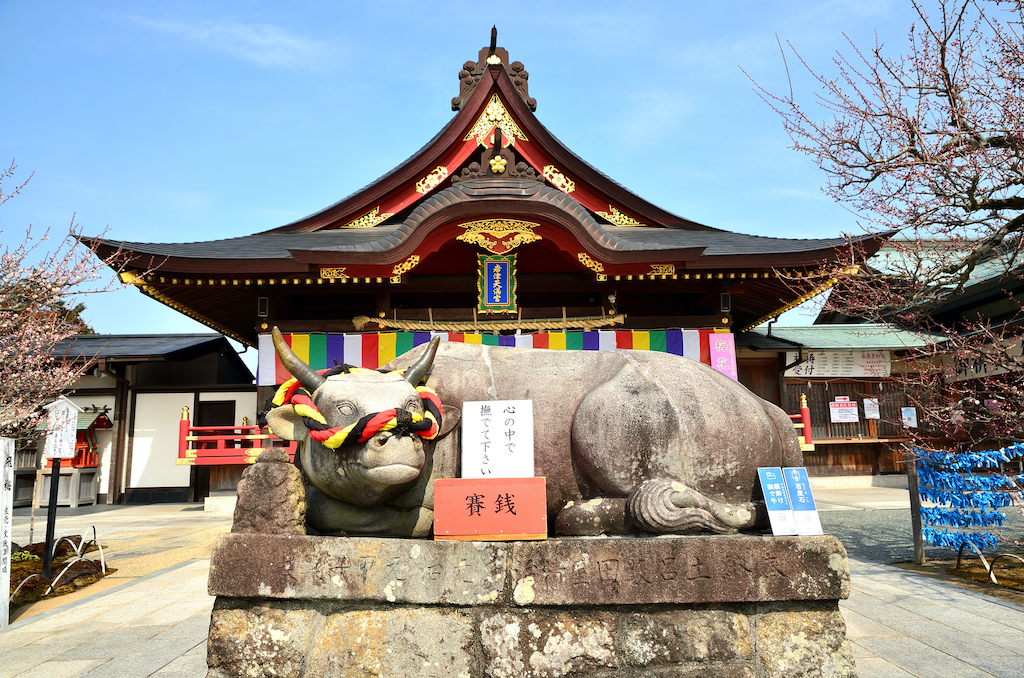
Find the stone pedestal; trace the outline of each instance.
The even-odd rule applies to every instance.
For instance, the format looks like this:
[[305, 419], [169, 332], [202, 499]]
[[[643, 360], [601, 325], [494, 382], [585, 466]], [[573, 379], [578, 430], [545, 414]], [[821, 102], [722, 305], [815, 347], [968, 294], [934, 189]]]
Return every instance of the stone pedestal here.
[[217, 596], [209, 638], [209, 676], [432, 676], [455, 677], [594, 676], [709, 676], [734, 677], [855, 676], [855, 669], [837, 602], [850, 594], [846, 551], [834, 537], [704, 536], [554, 539], [545, 542], [479, 543], [398, 539], [320, 537], [297, 534], [234, 533], [225, 537], [213, 554], [209, 592]]

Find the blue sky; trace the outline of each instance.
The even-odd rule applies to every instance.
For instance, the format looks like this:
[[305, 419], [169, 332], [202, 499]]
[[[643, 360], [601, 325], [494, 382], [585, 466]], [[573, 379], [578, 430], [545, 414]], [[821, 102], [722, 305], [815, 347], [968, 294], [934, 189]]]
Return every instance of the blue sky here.
[[[822, 237], [857, 231], [856, 218], [821, 193], [822, 176], [811, 160], [794, 152], [777, 116], [755, 94], [740, 66], [771, 90], [788, 87], [775, 36], [793, 43], [808, 61], [828, 73], [834, 50], [848, 48], [843, 33], [864, 47], [878, 37], [899, 52], [914, 17], [907, 1], [862, 0], [850, 2], [526, 2], [511, 4], [447, 2], [62, 2], [2, 0], [0, 4], [0, 40], [6, 62], [0, 88], [0, 163], [17, 159], [20, 177], [35, 173], [24, 194], [0, 208], [0, 235], [7, 244], [21, 240], [28, 225], [55, 236], [66, 231], [73, 215], [85, 234], [137, 241], [180, 242], [239, 236], [279, 226], [324, 208], [370, 182], [412, 154], [450, 119], [460, 66], [488, 42], [491, 24], [498, 24], [499, 44], [527, 68], [540, 122], [588, 162], [651, 202], [690, 219], [728, 230], [781, 237]], [[87, 320], [102, 333], [192, 332], [208, 330], [132, 289], [87, 298]], [[797, 97], [811, 105], [816, 90], [790, 58]]]

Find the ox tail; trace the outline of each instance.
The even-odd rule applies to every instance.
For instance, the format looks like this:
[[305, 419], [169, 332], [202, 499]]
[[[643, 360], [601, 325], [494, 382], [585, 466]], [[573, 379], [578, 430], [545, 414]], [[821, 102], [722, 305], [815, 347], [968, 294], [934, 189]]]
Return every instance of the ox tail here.
[[718, 533], [730, 533], [755, 526], [757, 515], [756, 507], [750, 503], [729, 504], [715, 501], [690, 488], [669, 479], [652, 479], [644, 482], [629, 496], [627, 506], [630, 517], [644, 532], [685, 534], [707, 531]]

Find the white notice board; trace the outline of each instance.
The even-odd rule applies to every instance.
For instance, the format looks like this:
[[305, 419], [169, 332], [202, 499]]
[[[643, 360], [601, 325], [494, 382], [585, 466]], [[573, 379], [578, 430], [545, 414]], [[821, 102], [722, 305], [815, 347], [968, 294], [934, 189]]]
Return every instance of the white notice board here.
[[45, 406], [44, 409], [48, 410], [46, 434], [44, 452], [46, 458], [73, 458], [75, 454], [75, 447], [77, 435], [77, 416], [85, 410], [61, 395], [57, 400]]
[[859, 418], [858, 405], [856, 401], [851, 401], [848, 396], [837, 396], [834, 402], [829, 402], [830, 423], [855, 423], [859, 422]]
[[[785, 371], [785, 377], [849, 377], [853, 378], [864, 377], [889, 377], [891, 372], [891, 353], [886, 350], [875, 350], [871, 351], [813, 351], [804, 353], [805, 361]], [[787, 352], [787, 365], [797, 361], [801, 355], [797, 352]]]
[[461, 421], [462, 429], [462, 462], [461, 477], [466, 478], [531, 478], [535, 475], [534, 462], [533, 409], [531, 400], [494, 400], [464, 402]]

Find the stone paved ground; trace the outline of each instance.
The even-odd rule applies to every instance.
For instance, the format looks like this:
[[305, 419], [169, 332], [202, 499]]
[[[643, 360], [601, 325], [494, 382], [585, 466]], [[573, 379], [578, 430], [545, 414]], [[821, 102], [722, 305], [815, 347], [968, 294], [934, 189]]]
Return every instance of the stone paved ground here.
[[202, 559], [187, 562], [17, 623], [0, 634], [0, 677], [65, 678], [125, 678], [135, 676], [156, 676], [164, 678], [194, 678], [206, 675], [206, 642], [213, 599], [205, 592], [210, 560]]
[[[19, 621], [0, 634], [0, 676], [57, 677], [204, 676], [207, 632], [213, 600], [206, 593], [209, 545], [230, 521], [230, 515], [203, 514], [181, 504], [158, 507], [130, 507], [78, 516], [68, 515], [63, 525], [99, 523], [114, 566], [124, 566], [124, 577], [115, 588], [72, 601], [66, 596], [55, 609]], [[1024, 675], [1024, 607], [861, 558], [851, 560], [852, 596], [841, 604], [861, 678], [943, 678], [980, 677], [1019, 678]], [[854, 557], [862, 553], [883, 556], [896, 548], [909, 549], [903, 531], [906, 491], [871, 488], [862, 492], [815, 490], [826, 529], [847, 542]], [[15, 532], [26, 527], [25, 518], [16, 516]], [[199, 558], [177, 565], [170, 564], [184, 558]], [[888, 534], [896, 524], [901, 534]]]
[[924, 678], [1019, 678], [1024, 675], [1024, 607], [963, 589], [957, 586], [861, 559], [851, 559], [852, 594], [840, 606], [854, 650], [859, 678], [905, 678], [909, 676]]

